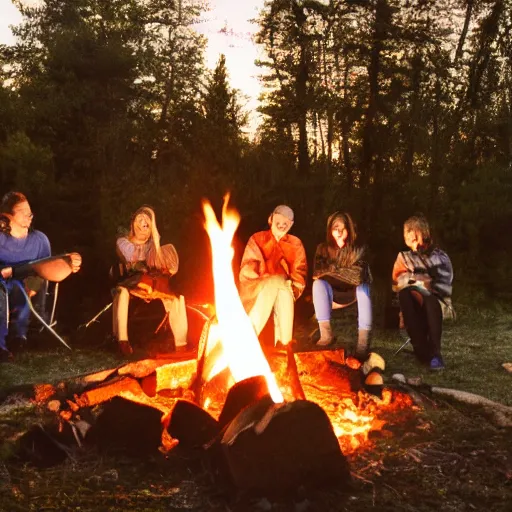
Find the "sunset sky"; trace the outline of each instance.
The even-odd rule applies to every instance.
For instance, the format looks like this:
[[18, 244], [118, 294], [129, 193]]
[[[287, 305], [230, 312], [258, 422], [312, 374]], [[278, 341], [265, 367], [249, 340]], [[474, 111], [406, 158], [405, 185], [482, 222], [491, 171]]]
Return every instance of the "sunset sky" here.
[[[260, 87], [257, 77], [259, 70], [253, 63], [258, 56], [258, 49], [252, 42], [252, 36], [258, 28], [248, 20], [257, 17], [259, 9], [263, 6], [264, 0], [209, 0], [211, 10], [203, 14], [201, 23], [197, 25], [196, 29], [208, 38], [208, 46], [206, 56], [207, 67], [213, 68], [222, 52], [225, 56], [230, 78], [231, 86], [241, 91], [248, 98], [247, 109], [252, 112], [256, 108]], [[14, 40], [8, 25], [17, 24], [22, 20], [20, 14], [10, 0], [0, 0], [0, 43], [12, 44]], [[253, 115], [250, 123], [253, 127], [256, 121]], [[25, 3], [36, 2], [38, 0], [29, 0]]]

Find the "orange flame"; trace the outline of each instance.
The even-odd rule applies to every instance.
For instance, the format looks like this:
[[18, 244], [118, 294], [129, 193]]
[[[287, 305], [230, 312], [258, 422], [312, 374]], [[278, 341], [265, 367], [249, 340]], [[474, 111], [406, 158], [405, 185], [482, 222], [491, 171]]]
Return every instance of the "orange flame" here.
[[207, 200], [203, 201], [203, 209], [205, 217], [205, 227], [210, 239], [212, 250], [212, 261], [214, 284], [214, 293], [218, 326], [218, 338], [222, 344], [224, 360], [229, 368], [235, 382], [261, 375], [265, 377], [272, 398], [276, 403], [283, 402], [283, 397], [279, 389], [262, 350], [251, 322], [244, 309], [236, 287], [232, 269], [232, 261], [234, 253], [232, 245], [233, 237], [240, 221], [240, 215], [234, 210], [228, 208], [229, 195], [225, 195], [222, 213], [222, 227], [219, 223], [211, 205]]

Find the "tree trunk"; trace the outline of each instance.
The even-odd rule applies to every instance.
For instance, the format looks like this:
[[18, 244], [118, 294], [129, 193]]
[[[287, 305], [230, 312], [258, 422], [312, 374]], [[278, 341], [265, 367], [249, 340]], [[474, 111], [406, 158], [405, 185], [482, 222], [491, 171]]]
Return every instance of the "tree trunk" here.
[[465, 41], [469, 27], [470, 22], [473, 8], [474, 4], [474, 0], [467, 0], [466, 11], [465, 19], [463, 28], [460, 36], [459, 41], [454, 58], [453, 65], [456, 65], [457, 61], [461, 58], [463, 54], [463, 50]]
[[[369, 89], [368, 105], [366, 110], [365, 121], [363, 131], [363, 153], [362, 160], [360, 185], [364, 192], [368, 190], [370, 184], [375, 178], [377, 166], [377, 161], [380, 157], [379, 152], [374, 143], [378, 138], [378, 130], [375, 123], [378, 111], [379, 95], [379, 77], [381, 54], [383, 47], [383, 42], [386, 36], [386, 23], [389, 17], [389, 11], [387, 0], [377, 0], [373, 30], [372, 46], [370, 50], [370, 62], [368, 67]], [[370, 211], [365, 207], [366, 200], [363, 205], [362, 216], [367, 222]]]
[[435, 211], [437, 194], [439, 185], [441, 169], [440, 154], [440, 143], [439, 120], [441, 105], [441, 86], [439, 74], [436, 75], [435, 96], [435, 106], [433, 114], [432, 127], [432, 149], [430, 175], [430, 187], [429, 210], [431, 214]]
[[310, 164], [308, 150], [307, 123], [307, 113], [308, 109], [307, 94], [307, 83], [309, 76], [307, 54], [307, 39], [303, 32], [303, 28], [306, 21], [306, 16], [304, 12], [303, 7], [296, 2], [294, 2], [292, 7], [297, 29], [298, 37], [298, 43], [300, 50], [300, 59], [296, 77], [296, 82], [295, 86], [296, 96], [297, 119], [299, 132], [298, 151], [298, 171], [301, 176], [309, 174]]
[[350, 194], [354, 186], [354, 179], [351, 159], [349, 142], [350, 124], [348, 116], [349, 92], [348, 82], [350, 69], [346, 55], [345, 54], [345, 59], [343, 91], [343, 107], [340, 113], [340, 132], [341, 134], [340, 149], [342, 153], [343, 161], [345, 169], [345, 173], [348, 193]]
[[413, 166], [415, 150], [417, 120], [419, 111], [419, 102], [421, 78], [421, 72], [422, 62], [420, 56], [415, 56], [412, 61], [412, 89], [411, 108], [409, 116], [409, 122], [405, 127], [406, 149], [404, 157], [404, 165], [403, 169], [405, 179], [410, 179], [413, 173]]

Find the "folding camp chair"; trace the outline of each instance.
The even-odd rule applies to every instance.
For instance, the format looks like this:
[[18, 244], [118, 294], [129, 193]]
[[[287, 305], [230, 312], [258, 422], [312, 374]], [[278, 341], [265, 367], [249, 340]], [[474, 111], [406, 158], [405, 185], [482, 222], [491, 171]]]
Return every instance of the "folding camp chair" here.
[[[128, 273], [124, 264], [120, 262], [116, 262], [110, 267], [109, 274], [111, 288], [113, 289], [121, 282], [128, 277]], [[206, 321], [210, 319], [210, 310], [211, 306], [206, 304], [191, 304], [185, 303], [186, 311], [193, 312], [199, 316], [201, 320]], [[80, 325], [78, 329], [86, 330], [93, 324], [98, 323], [100, 318], [113, 307], [113, 301], [111, 301], [104, 306], [89, 320], [85, 323]], [[133, 299], [136, 298], [135, 306], [129, 306], [135, 309], [129, 317], [129, 323], [133, 323], [134, 319], [155, 321], [155, 315], [148, 317], [147, 315], [142, 318], [140, 314], [137, 314], [138, 306], [144, 304], [144, 300], [134, 295], [130, 300], [130, 304], [134, 304]], [[156, 328], [153, 332], [154, 337], [167, 325], [169, 325], [169, 312], [165, 311], [163, 315], [159, 320]]]
[[411, 343], [411, 338], [408, 336], [406, 331], [401, 329], [400, 332], [401, 337], [403, 342], [397, 350], [393, 353], [393, 357], [397, 355], [410, 343]]
[[[399, 315], [399, 330], [402, 341], [402, 343], [398, 349], [394, 352], [393, 356], [395, 356], [401, 352], [410, 342], [411, 344], [411, 339], [408, 335], [405, 326], [402, 313], [400, 310]], [[452, 304], [451, 300], [441, 303], [445, 305], [442, 305], [443, 323], [450, 320], [455, 322], [456, 318], [456, 314]]]
[[[59, 283], [54, 283], [53, 298], [50, 312], [48, 316], [48, 320], [44, 318], [45, 314], [44, 310], [46, 306], [46, 298], [48, 294], [49, 286], [49, 282], [43, 279], [43, 283], [39, 291], [34, 297], [39, 297], [41, 302], [37, 305], [34, 304], [32, 298], [26, 290], [23, 282], [13, 281], [26, 300], [31, 312], [33, 316], [41, 325], [41, 331], [45, 328], [61, 343], [70, 350], [72, 349], [61, 336], [54, 330], [56, 305], [58, 297], [58, 287]], [[9, 300], [9, 293], [3, 282], [0, 282], [0, 286], [4, 289], [6, 305], [6, 320], [9, 324], [10, 313]]]
[[[126, 266], [121, 261], [117, 261], [109, 268], [109, 273], [110, 287], [113, 294], [114, 291], [119, 284], [129, 276]], [[80, 325], [78, 329], [88, 329], [92, 324], [96, 323], [103, 314], [112, 308], [113, 304], [113, 299], [101, 309], [89, 320], [85, 323]], [[162, 318], [153, 334], [157, 334], [165, 324], [165, 323], [168, 318], [168, 314], [166, 311], [165, 314]], [[137, 296], [132, 296], [130, 302], [133, 305], [132, 298], [137, 299]]]

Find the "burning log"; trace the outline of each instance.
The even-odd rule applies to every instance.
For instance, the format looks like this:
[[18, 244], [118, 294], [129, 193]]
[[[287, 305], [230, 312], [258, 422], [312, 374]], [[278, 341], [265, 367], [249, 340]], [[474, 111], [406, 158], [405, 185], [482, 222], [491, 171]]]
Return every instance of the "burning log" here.
[[234, 385], [229, 391], [223, 408], [219, 418], [219, 424], [222, 428], [230, 422], [246, 407], [261, 400], [265, 397], [269, 396], [269, 390], [264, 376], [256, 376], [244, 380]]
[[287, 373], [290, 377], [290, 382], [292, 390], [293, 395], [295, 398], [305, 400], [306, 397], [299, 378], [297, 366], [296, 361], [291, 343], [286, 345], [287, 363]]
[[141, 360], [129, 363], [119, 368], [118, 372], [119, 375], [127, 375], [136, 378], [142, 378], [147, 376], [154, 372], [157, 372], [161, 369], [167, 367], [178, 368], [181, 366], [186, 366], [189, 373], [192, 369], [195, 373], [196, 359], [195, 354], [191, 352], [190, 353], [178, 352], [170, 358], [168, 354], [165, 358], [149, 359]]
[[119, 377], [114, 380], [85, 392], [80, 395], [75, 397], [75, 403], [80, 407], [90, 407], [110, 400], [115, 397], [119, 396], [124, 392], [130, 392], [134, 394], [142, 394], [143, 392], [142, 388], [137, 380], [129, 377]]
[[306, 391], [306, 396], [308, 396], [308, 390], [312, 385], [315, 389], [324, 390], [327, 394], [335, 385], [338, 396], [350, 396], [362, 389], [363, 385], [360, 373], [346, 365], [343, 349], [336, 351], [327, 351], [296, 353], [295, 355], [298, 371], [301, 377], [302, 385]]
[[334, 483], [340, 487], [346, 485], [350, 477], [348, 462], [342, 453], [328, 417], [320, 406], [308, 401], [298, 401], [275, 405], [267, 396], [245, 409], [236, 416], [226, 429], [220, 441], [220, 455], [229, 481], [240, 490], [261, 492], [267, 495], [288, 495], [303, 486], [316, 488]]

